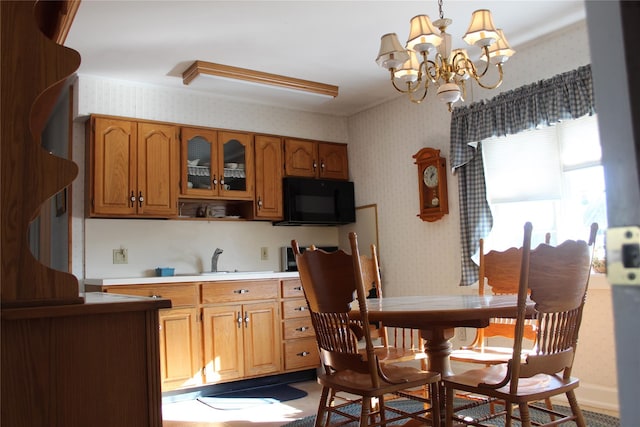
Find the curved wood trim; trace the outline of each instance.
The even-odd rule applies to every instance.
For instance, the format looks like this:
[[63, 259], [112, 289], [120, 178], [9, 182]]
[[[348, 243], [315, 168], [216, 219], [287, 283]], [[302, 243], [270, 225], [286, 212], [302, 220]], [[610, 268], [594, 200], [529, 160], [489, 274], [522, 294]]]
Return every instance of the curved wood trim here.
[[80, 55], [75, 51], [57, 44], [40, 31], [35, 15], [44, 16], [37, 2], [17, 1], [1, 1], [2, 34], [1, 81], [2, 90], [1, 111], [2, 126], [1, 169], [1, 208], [0, 221], [2, 225], [1, 248], [1, 302], [3, 307], [57, 304], [80, 303], [84, 300], [79, 296], [78, 281], [73, 275], [48, 268], [35, 259], [31, 253], [27, 237], [30, 222], [35, 218], [42, 204], [62, 189], [69, 186], [78, 173], [78, 166], [71, 161], [54, 156], [42, 149], [40, 136], [61, 89], [65, 86], [80, 65]]

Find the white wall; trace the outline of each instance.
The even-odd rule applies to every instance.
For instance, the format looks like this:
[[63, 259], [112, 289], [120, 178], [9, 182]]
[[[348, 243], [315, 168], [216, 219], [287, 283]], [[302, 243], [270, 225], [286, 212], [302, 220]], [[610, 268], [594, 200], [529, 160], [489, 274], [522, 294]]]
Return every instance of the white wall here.
[[[430, 93], [424, 104], [416, 105], [402, 97], [349, 117], [349, 150], [351, 175], [356, 185], [356, 205], [377, 204], [379, 227], [379, 248], [385, 291], [388, 296], [451, 293], [476, 293], [477, 287], [462, 288], [458, 286], [460, 279], [460, 232], [457, 176], [449, 174], [449, 214], [436, 223], [422, 222], [417, 216], [419, 205], [417, 169], [411, 157], [422, 147], [438, 148], [449, 164], [450, 116], [445, 107]], [[582, 379], [578, 394], [581, 403], [602, 408], [618, 408], [610, 290], [601, 276], [589, 295], [574, 374]], [[467, 94], [470, 102], [495, 96], [499, 92], [513, 89], [591, 63], [585, 22], [581, 22], [553, 35], [524, 46], [515, 46], [517, 53], [505, 66], [505, 80], [499, 90], [487, 91], [475, 88]], [[465, 331], [468, 340], [472, 339], [473, 331]], [[598, 351], [592, 353], [589, 347], [596, 347]], [[460, 335], [454, 345], [463, 339]]]

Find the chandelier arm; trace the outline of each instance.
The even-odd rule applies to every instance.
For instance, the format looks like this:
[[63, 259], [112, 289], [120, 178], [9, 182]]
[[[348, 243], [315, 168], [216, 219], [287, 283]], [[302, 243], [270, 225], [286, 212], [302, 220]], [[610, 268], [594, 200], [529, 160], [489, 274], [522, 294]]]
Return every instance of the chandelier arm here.
[[396, 81], [392, 78], [391, 82], [392, 82], [393, 87], [399, 92], [403, 93], [404, 94], [412, 94], [416, 92], [420, 87], [421, 80], [416, 81], [416, 85], [412, 85], [411, 82], [407, 82], [407, 89], [403, 89], [397, 85]]
[[482, 47], [483, 54], [485, 58], [485, 65], [484, 69], [481, 73], [477, 74], [477, 69], [473, 63], [474, 62], [469, 61], [472, 65], [475, 71], [476, 75], [480, 78], [484, 77], [486, 74], [489, 68], [490, 62], [489, 50], [488, 46], [483, 46], [485, 47]]
[[422, 93], [421, 97], [417, 98], [415, 98], [413, 97], [413, 93], [409, 93], [409, 99], [412, 103], [419, 104], [425, 99], [428, 92], [428, 84], [425, 84], [423, 93]]
[[[442, 67], [439, 67], [434, 61], [428, 60], [423, 61], [424, 69], [425, 69], [424, 74], [428, 77], [431, 82], [435, 84], [441, 76], [441, 71]], [[428, 81], [426, 84], [428, 85]], [[442, 59], [441, 62], [442, 64]]]
[[485, 89], [489, 89], [490, 90], [495, 89], [501, 85], [503, 80], [503, 73], [502, 64], [498, 63], [496, 66], [498, 70], [499, 74], [499, 78], [495, 84], [491, 85], [487, 85], [483, 84], [480, 80], [481, 76], [475, 77], [477, 76], [473, 76], [477, 84], [481, 87]]

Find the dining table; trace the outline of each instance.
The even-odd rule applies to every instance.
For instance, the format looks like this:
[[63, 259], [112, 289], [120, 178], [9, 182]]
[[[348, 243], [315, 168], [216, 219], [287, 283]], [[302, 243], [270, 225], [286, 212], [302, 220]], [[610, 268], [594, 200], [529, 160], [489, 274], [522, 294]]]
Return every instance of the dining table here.
[[[370, 322], [381, 322], [387, 327], [398, 327], [418, 329], [425, 342], [425, 352], [427, 356], [427, 366], [429, 370], [439, 372], [443, 378], [454, 374], [449, 358], [453, 347], [451, 340], [455, 334], [455, 328], [460, 327], [480, 328], [488, 326], [490, 319], [495, 317], [512, 318], [517, 317], [517, 295], [429, 295], [427, 296], [410, 296], [388, 297], [367, 299], [368, 318]], [[532, 311], [533, 303], [527, 302], [527, 312]], [[357, 308], [352, 314], [359, 316]]]

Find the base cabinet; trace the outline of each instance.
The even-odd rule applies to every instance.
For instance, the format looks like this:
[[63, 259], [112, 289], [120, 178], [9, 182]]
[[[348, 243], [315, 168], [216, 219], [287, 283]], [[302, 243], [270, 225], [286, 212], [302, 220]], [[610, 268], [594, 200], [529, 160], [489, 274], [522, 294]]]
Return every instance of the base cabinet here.
[[227, 305], [204, 307], [203, 311], [204, 374], [206, 383], [212, 383], [252, 377], [280, 372], [280, 353], [278, 348], [279, 336], [276, 329], [278, 318], [277, 304], [273, 302], [259, 302], [240, 305]]
[[168, 390], [190, 386], [196, 386], [202, 384], [202, 376], [200, 350], [200, 335], [198, 310], [194, 308], [161, 309], [159, 314], [160, 344], [160, 367], [162, 390]]
[[311, 369], [319, 366], [319, 358], [313, 329], [299, 279], [274, 279], [236, 280], [126, 285], [122, 284], [98, 285], [85, 284], [85, 292], [102, 292], [159, 298], [171, 300], [172, 308], [159, 310], [159, 352], [160, 379], [163, 392], [182, 388], [234, 381], [251, 378]]
[[317, 367], [320, 363], [315, 334], [300, 280], [296, 279], [281, 280], [282, 309], [281, 314], [283, 341], [283, 362], [285, 371], [290, 371]]

